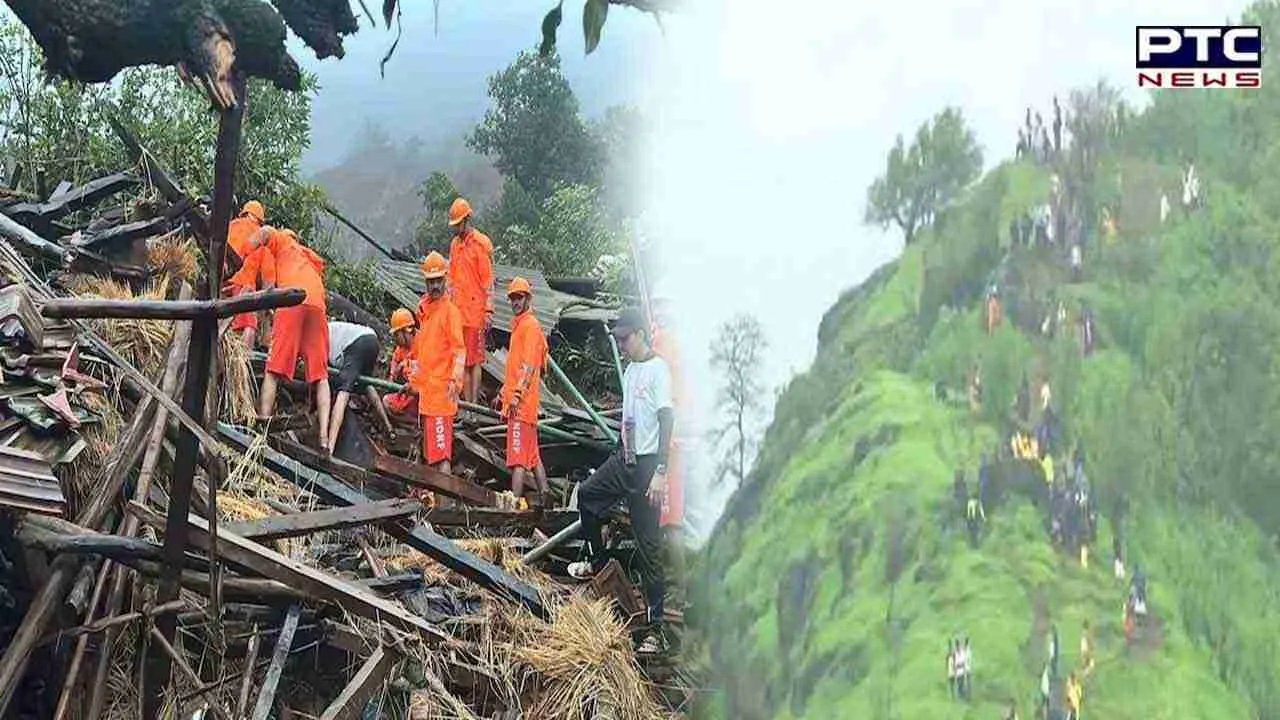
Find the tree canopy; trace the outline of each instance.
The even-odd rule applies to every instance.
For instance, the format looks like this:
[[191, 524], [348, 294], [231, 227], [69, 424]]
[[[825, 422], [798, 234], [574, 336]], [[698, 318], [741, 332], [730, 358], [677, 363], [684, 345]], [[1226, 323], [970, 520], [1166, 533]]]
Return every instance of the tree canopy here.
[[929, 225], [938, 213], [957, 198], [962, 190], [977, 177], [982, 167], [982, 154], [972, 130], [968, 128], [959, 108], [947, 108], [919, 127], [909, 147], [905, 145], [901, 134], [888, 154], [885, 173], [875, 180], [867, 192], [866, 222], [887, 227], [893, 223], [903, 231], [905, 243], [911, 244], [921, 228]]
[[521, 53], [510, 66], [490, 78], [488, 83], [491, 106], [468, 140], [468, 146], [480, 153], [492, 157], [498, 170], [505, 176], [516, 181], [539, 202], [550, 196], [558, 184], [597, 184], [600, 176], [600, 149], [579, 114], [578, 101], [563, 74], [558, 56], [541, 57], [537, 53], [525, 51]]

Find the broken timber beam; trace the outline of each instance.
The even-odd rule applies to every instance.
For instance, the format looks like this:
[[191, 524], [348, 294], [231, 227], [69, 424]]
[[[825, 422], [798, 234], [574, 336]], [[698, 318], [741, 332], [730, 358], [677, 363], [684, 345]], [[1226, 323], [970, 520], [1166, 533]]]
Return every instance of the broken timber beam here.
[[[469, 481], [425, 466], [417, 465], [389, 456], [376, 456], [374, 467], [368, 470], [335, 458], [325, 457], [313, 449], [286, 438], [274, 437], [270, 439], [293, 457], [355, 484], [385, 485], [406, 484], [425, 488], [459, 500], [490, 506], [496, 505], [496, 498], [492, 491]], [[379, 483], [383, 478], [392, 481]]]
[[82, 298], [68, 298], [51, 300], [45, 303], [41, 311], [42, 316], [48, 318], [141, 319], [158, 320], [194, 320], [204, 318], [222, 319], [244, 313], [290, 307], [301, 304], [305, 300], [306, 292], [298, 287], [246, 293], [235, 297], [212, 300], [169, 301], [157, 300]]
[[351, 720], [361, 717], [365, 703], [378, 691], [384, 688], [389, 678], [401, 660], [400, 654], [394, 650], [379, 646], [365, 662], [338, 696], [322, 713], [319, 720]]
[[266, 720], [270, 715], [276, 692], [297, 628], [301, 609], [301, 604], [294, 604], [290, 609], [277, 641], [270, 664], [257, 698], [251, 720]]
[[[536, 588], [520, 580], [498, 567], [459, 547], [454, 543], [422, 526], [410, 527], [402, 522], [386, 522], [381, 525], [382, 529], [414, 549], [425, 554], [487, 590], [519, 602], [535, 614], [545, 619], [549, 617], [549, 612]], [[339, 505], [357, 505], [370, 502], [364, 494], [329, 475], [312, 468], [267, 446], [263, 451], [261, 462], [265, 467], [293, 484], [318, 496], [326, 502]], [[223, 437], [242, 450], [246, 450], [251, 444], [250, 436], [223, 423], [219, 423], [218, 430]]]
[[70, 264], [70, 253], [59, 245], [44, 239], [37, 234], [3, 214], [0, 214], [0, 235], [14, 243], [24, 254], [62, 264]]
[[390, 455], [377, 455], [374, 461], [374, 470], [411, 484], [430, 489], [470, 502], [491, 507], [496, 504], [496, 497], [493, 491], [466, 480], [440, 471], [426, 465], [414, 464]]
[[330, 530], [355, 527], [383, 520], [392, 520], [412, 516], [423, 509], [422, 503], [416, 499], [407, 498], [378, 501], [354, 506], [317, 511], [271, 516], [262, 519], [229, 524], [225, 526], [226, 531], [254, 541], [265, 541], [305, 535]]
[[579, 513], [568, 510], [552, 510], [541, 512], [519, 512], [497, 509], [461, 507], [457, 508], [433, 508], [424, 515], [423, 520], [437, 527], [456, 527], [506, 529], [524, 529], [537, 528], [554, 533], [563, 529], [577, 519]]
[[[447, 634], [396, 604], [385, 601], [361, 587], [286, 557], [268, 548], [224, 530], [219, 534], [217, 552], [220, 558], [303, 591], [313, 598], [338, 606], [351, 613], [396, 626], [405, 631], [419, 634], [427, 642], [441, 642], [450, 639]], [[189, 535], [195, 546], [209, 550], [209, 526], [204, 518], [191, 514], [188, 518]], [[156, 527], [164, 527], [163, 519], [156, 511], [131, 501], [127, 509], [143, 521]]]
[[43, 203], [23, 203], [5, 208], [3, 213], [17, 222], [28, 223], [35, 221], [43, 225], [100, 201], [114, 194], [136, 186], [139, 182], [138, 178], [129, 172], [121, 172], [95, 179], [79, 187], [58, 195]]

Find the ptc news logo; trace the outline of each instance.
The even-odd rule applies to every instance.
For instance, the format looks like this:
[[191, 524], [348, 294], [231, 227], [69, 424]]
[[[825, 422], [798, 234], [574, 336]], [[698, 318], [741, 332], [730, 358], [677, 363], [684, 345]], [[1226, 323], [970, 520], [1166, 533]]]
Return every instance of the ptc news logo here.
[[1260, 87], [1262, 78], [1262, 51], [1261, 30], [1258, 26], [1136, 26], [1136, 56], [1137, 81], [1140, 88], [1240, 88], [1251, 89]]

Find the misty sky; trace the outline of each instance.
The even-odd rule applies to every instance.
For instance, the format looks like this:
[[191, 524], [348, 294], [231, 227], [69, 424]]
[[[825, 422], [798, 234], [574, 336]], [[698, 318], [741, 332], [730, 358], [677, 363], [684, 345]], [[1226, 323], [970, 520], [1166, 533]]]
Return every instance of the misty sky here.
[[[379, 63], [395, 38], [395, 29], [386, 30], [379, 14], [381, 3], [365, 0], [379, 22], [372, 30], [363, 12], [358, 15], [362, 31], [346, 39], [347, 55], [341, 60], [317, 61], [312, 52], [291, 36], [290, 47], [296, 59], [319, 77], [321, 89], [313, 101], [312, 146], [303, 162], [309, 172], [339, 162], [366, 119], [384, 125], [396, 140], [416, 136], [429, 143], [451, 142], [477, 123], [488, 104], [486, 78], [509, 64], [522, 49], [537, 47], [542, 17], [553, 5], [552, 0], [486, 0], [482, 2], [440, 1], [438, 35], [434, 31], [432, 2], [408, 2], [403, 16], [404, 34], [391, 60], [387, 63], [385, 80], [379, 76]], [[559, 48], [565, 70], [588, 116], [596, 116], [610, 105], [634, 101], [648, 65], [646, 59], [659, 51], [663, 37], [651, 17], [617, 6], [610, 13], [601, 44], [588, 60], [584, 55], [581, 20], [582, 0], [566, 2], [559, 38]]]

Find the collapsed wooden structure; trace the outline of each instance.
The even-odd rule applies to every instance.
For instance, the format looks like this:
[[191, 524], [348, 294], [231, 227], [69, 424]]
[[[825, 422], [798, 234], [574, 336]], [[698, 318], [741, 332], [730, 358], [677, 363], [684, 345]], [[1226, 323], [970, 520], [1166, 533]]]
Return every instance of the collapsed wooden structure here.
[[[265, 358], [241, 351], [225, 332], [230, 314], [299, 304], [301, 291], [280, 290], [216, 300], [233, 201], [230, 183], [242, 103], [223, 113], [211, 212], [187, 193], [121, 123], [115, 127], [138, 165], [80, 188], [61, 186], [44, 199], [0, 189], [0, 513], [0, 716], [81, 717], [285, 717], [292, 709], [323, 718], [359, 717], [368, 707], [401, 708], [393, 717], [652, 717], [673, 713], [690, 701], [668, 657], [636, 660], [627, 641], [644, 607], [624, 568], [616, 562], [589, 586], [569, 584], [563, 570], [577, 555], [573, 487], [607, 456], [620, 428], [616, 411], [593, 407], [557, 365], [545, 393], [540, 433], [557, 503], [532, 513], [510, 510], [500, 421], [488, 407], [466, 404], [458, 422], [459, 457], [450, 476], [416, 463], [415, 429], [378, 437], [362, 411], [348, 413], [338, 451], [331, 458], [312, 449], [303, 392], [283, 395], [281, 415], [266, 428], [250, 428], [229, 387], [252, 393]], [[543, 323], [602, 325], [613, 312], [605, 302], [559, 290], [536, 274]], [[407, 303], [418, 291], [401, 258], [379, 266], [387, 292]], [[622, 517], [610, 541], [624, 562], [630, 546]], [[501, 380], [504, 355], [495, 352], [486, 366], [490, 390]], [[576, 664], [547, 656], [555, 651], [589, 653]], [[103, 203], [141, 188], [144, 201]], [[333, 308], [351, 313], [369, 314], [341, 297]], [[159, 339], [149, 345], [137, 339], [158, 327]], [[361, 381], [387, 390], [396, 387], [374, 377]], [[426, 491], [428, 501], [407, 498], [411, 490]]]

